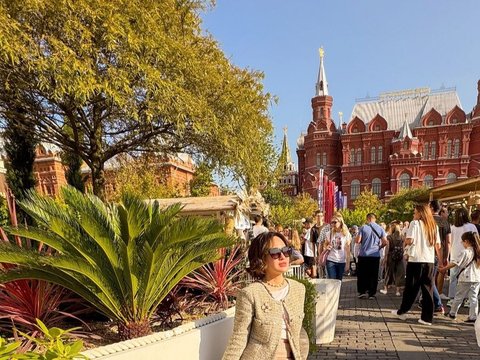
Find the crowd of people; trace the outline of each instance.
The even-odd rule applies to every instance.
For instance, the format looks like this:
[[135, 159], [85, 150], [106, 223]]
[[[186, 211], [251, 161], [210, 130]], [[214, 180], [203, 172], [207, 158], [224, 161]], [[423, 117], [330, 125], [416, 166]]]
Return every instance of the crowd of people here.
[[[461, 305], [469, 307], [469, 314], [466, 322], [475, 322], [478, 314], [478, 298], [480, 286], [480, 210], [473, 211], [470, 216], [466, 209], [461, 208], [454, 210], [452, 224], [447, 210], [434, 200], [428, 205], [415, 205], [412, 221], [394, 221], [388, 224], [377, 223], [375, 213], [369, 213], [362, 226], [354, 225], [348, 228], [341, 213], [335, 213], [327, 224], [322, 211], [316, 211], [313, 219], [308, 217], [302, 220], [302, 228], [300, 232], [295, 228], [284, 228], [279, 224], [270, 227], [260, 215], [256, 216], [252, 232], [253, 239], [248, 249], [249, 273], [256, 281], [240, 291], [237, 296], [234, 330], [223, 359], [306, 359], [308, 352], [308, 340], [302, 325], [305, 288], [299, 283], [284, 276], [292, 265], [302, 265], [306, 277], [342, 280], [345, 274], [357, 276], [358, 299], [376, 299], [379, 282], [383, 283], [379, 292], [385, 296], [392, 287], [396, 296], [402, 297], [399, 309], [391, 310], [394, 315], [403, 321], [416, 303], [421, 309], [419, 323], [431, 326], [435, 313], [440, 313], [454, 320]], [[441, 300], [446, 300], [450, 311], [445, 311]], [[448, 273], [448, 290], [444, 294], [444, 284]]]

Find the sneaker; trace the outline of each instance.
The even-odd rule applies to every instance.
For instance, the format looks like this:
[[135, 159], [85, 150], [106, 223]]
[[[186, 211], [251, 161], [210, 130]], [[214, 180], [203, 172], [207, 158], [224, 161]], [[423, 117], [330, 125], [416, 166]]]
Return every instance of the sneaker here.
[[368, 294], [364, 293], [363, 294], [359, 294], [358, 297], [360, 299], [366, 299], [368, 296]]
[[463, 322], [468, 323], [475, 323], [476, 321], [476, 319], [469, 319], [469, 318]]
[[449, 318], [453, 320], [457, 319], [456, 318], [456, 316], [452, 314], [448, 313], [445, 313], [444, 315]]
[[430, 326], [433, 324], [430, 322], [428, 322], [421, 319], [418, 319], [418, 323], [423, 324], [421, 325], [426, 325]]
[[376, 300], [376, 296], [374, 295], [370, 296], [367, 298], [370, 300]]
[[451, 307], [453, 302], [453, 299], [451, 299], [447, 301], [446, 306]]
[[466, 299], [463, 304], [464, 309], [465, 308], [469, 308], [470, 307], [470, 303], [469, 299]]
[[404, 314], [399, 315], [398, 312], [398, 310], [393, 310], [392, 309], [391, 314], [394, 315], [401, 320], [405, 321], [407, 319], [407, 315], [406, 313]]
[[434, 313], [438, 314], [442, 314], [442, 316], [445, 312], [444, 313], [444, 308], [445, 307], [441, 306], [437, 308], [435, 308]]
[[379, 292], [385, 295], [387, 294], [387, 290], [383, 289], [382, 289], [380, 290], [379, 291]]
[[442, 293], [441, 295], [440, 293], [440, 299], [443, 300], [449, 300], [450, 298], [446, 295]]

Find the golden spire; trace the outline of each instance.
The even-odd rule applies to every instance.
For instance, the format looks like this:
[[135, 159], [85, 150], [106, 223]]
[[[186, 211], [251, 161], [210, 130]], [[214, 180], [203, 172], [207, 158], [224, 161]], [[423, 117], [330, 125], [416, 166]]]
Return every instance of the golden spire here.
[[287, 129], [288, 129], [286, 125], [284, 128], [283, 126], [284, 135], [287, 135]]
[[324, 51], [323, 47], [320, 47], [319, 50], [319, 54], [321, 59], [325, 58], [324, 57], [325, 52]]

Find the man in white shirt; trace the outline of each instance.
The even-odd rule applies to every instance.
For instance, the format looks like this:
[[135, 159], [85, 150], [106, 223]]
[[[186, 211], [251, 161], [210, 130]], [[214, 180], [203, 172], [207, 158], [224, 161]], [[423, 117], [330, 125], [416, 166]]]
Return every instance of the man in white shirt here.
[[304, 232], [302, 235], [302, 239], [304, 247], [304, 262], [306, 269], [306, 274], [313, 278], [317, 278], [316, 265], [316, 240], [313, 232], [312, 231], [312, 226], [313, 222], [311, 218], [306, 218], [303, 222]]
[[255, 215], [254, 217], [255, 225], [254, 225], [252, 230], [253, 234], [253, 238], [257, 237], [258, 235], [269, 231], [264, 225], [263, 227], [263, 219], [261, 215]]

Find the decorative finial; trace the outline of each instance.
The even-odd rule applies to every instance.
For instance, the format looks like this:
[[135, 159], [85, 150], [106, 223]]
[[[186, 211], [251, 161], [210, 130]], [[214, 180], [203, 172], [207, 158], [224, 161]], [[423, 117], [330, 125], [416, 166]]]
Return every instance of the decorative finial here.
[[287, 135], [287, 126], [285, 126], [284, 128], [283, 126], [284, 135]]
[[321, 59], [325, 58], [324, 57], [325, 52], [322, 46], [321, 48], [320, 46], [319, 50], [319, 54]]
[[339, 118], [340, 118], [340, 122], [344, 121], [343, 120], [343, 112], [339, 111], [341, 112], [338, 112]]

